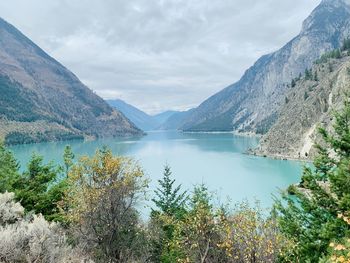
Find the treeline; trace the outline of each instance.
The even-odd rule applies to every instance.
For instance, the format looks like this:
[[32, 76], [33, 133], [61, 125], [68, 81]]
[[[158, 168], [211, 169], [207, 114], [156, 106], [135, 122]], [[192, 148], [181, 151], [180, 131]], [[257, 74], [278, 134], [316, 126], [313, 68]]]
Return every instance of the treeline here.
[[[322, 54], [320, 58], [315, 61], [314, 64], [323, 64], [328, 63], [328, 67], [330, 73], [333, 71], [332, 65], [333, 64], [329, 63], [331, 59], [340, 59], [345, 56], [350, 56], [350, 38], [345, 38], [342, 43], [341, 47]], [[319, 81], [319, 78], [317, 70], [313, 72], [312, 69], [306, 68], [303, 74], [301, 73], [296, 77], [292, 79], [290, 84], [288, 84], [288, 87], [294, 88], [296, 86], [297, 82], [301, 80], [302, 79], [312, 81]]]
[[342, 45], [340, 48], [327, 52], [320, 57], [315, 63], [318, 64], [326, 63], [327, 62], [331, 59], [338, 59], [342, 58], [343, 54], [348, 55], [350, 55], [350, 38], [345, 38]]
[[170, 166], [165, 167], [163, 176], [153, 194], [151, 215], [146, 223], [140, 217], [140, 206], [147, 198], [149, 181], [139, 164], [132, 159], [113, 155], [107, 147], [98, 150], [93, 157], [85, 156], [77, 160], [69, 146], [65, 147], [62, 166], [44, 162], [42, 157], [34, 154], [24, 171], [20, 172], [18, 163], [11, 152], [1, 144], [0, 149], [0, 224], [0, 262], [204, 262], [208, 263], [225, 262], [350, 262], [350, 104], [347, 99], [343, 112], [334, 113], [334, 131], [319, 130], [324, 142], [318, 146], [319, 154], [314, 161], [314, 168], [305, 168], [300, 185], [290, 187], [281, 197], [277, 198], [273, 209], [268, 214], [257, 206], [244, 203], [233, 206], [229, 204], [217, 204], [214, 196], [205, 185], [199, 185], [186, 192], [172, 177]]

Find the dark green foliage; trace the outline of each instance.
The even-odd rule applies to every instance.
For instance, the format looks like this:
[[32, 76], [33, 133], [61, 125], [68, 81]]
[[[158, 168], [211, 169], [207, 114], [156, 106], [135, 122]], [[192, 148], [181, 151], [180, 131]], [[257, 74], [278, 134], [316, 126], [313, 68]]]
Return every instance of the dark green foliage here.
[[336, 59], [340, 59], [342, 57], [340, 49], [336, 49], [333, 54], [334, 58]]
[[14, 157], [12, 153], [12, 152], [5, 148], [5, 147], [2, 142], [1, 144], [0, 142], [0, 193], [4, 193], [6, 191], [13, 191], [12, 184], [13, 186], [14, 181], [18, 179], [19, 175], [18, 171], [19, 167], [19, 165], [17, 161]]
[[21, 132], [15, 131], [8, 133], [5, 137], [5, 144], [8, 145], [25, 144], [36, 143], [46, 141], [72, 140], [80, 140], [84, 139], [83, 135], [75, 134], [71, 132], [57, 131], [47, 131], [43, 133], [39, 132], [33, 133]]
[[35, 212], [36, 214], [41, 213], [49, 220], [53, 220], [59, 218], [59, 212], [56, 204], [62, 199], [64, 190], [66, 186], [66, 181], [58, 181], [59, 174], [61, 173], [60, 169], [55, 167], [51, 164], [43, 164], [43, 157], [33, 154], [25, 172], [13, 184], [13, 188], [15, 192], [17, 201], [18, 199], [27, 212]]
[[350, 38], [346, 38], [345, 40], [344, 38], [343, 44], [341, 50], [344, 51], [349, 51], [350, 49]]
[[70, 145], [66, 145], [64, 151], [63, 158], [64, 160], [65, 172], [68, 177], [68, 173], [73, 164], [73, 159], [74, 161], [75, 156]]
[[35, 143], [36, 139], [29, 135], [30, 134], [15, 131], [8, 133], [5, 137], [5, 141], [6, 145], [25, 144]]
[[296, 80], [294, 79], [293, 78], [291, 82], [291, 86], [293, 89], [296, 85]]
[[33, 109], [37, 108], [33, 102], [40, 100], [36, 96], [27, 89], [23, 89], [23, 87], [18, 83], [11, 81], [8, 77], [0, 76], [0, 115], [6, 116], [7, 120], [12, 120], [30, 122], [35, 121], [41, 118], [40, 114]]
[[342, 56], [341, 50], [340, 49], [336, 49], [322, 55], [315, 63], [317, 64], [321, 64], [329, 62], [330, 59], [340, 59]]
[[288, 104], [289, 102], [289, 101], [288, 97], [285, 97], [285, 104]]
[[155, 192], [156, 198], [152, 199], [158, 210], [154, 210], [153, 212], [159, 211], [159, 213], [163, 213], [171, 216], [175, 215], [179, 213], [183, 213], [186, 200], [187, 201], [186, 192], [181, 193], [181, 185], [174, 187], [175, 179], [171, 179], [171, 168], [167, 165], [165, 165], [163, 177], [161, 180], [158, 180], [160, 187]]
[[312, 70], [311, 70], [307, 68], [306, 70], [305, 68], [305, 80], [312, 80]]
[[314, 81], [318, 81], [319, 79], [318, 78], [317, 69], [314, 74]]
[[171, 263], [176, 256], [171, 253], [167, 244], [173, 237], [174, 225], [164, 222], [163, 215], [179, 219], [183, 218], [186, 212], [186, 203], [188, 198], [185, 192], [181, 192], [181, 185], [175, 186], [174, 187], [175, 179], [171, 179], [171, 169], [167, 164], [164, 169], [163, 178], [158, 180], [160, 187], [155, 192], [156, 198], [152, 199], [157, 209], [152, 209], [151, 220], [152, 229], [156, 229], [153, 237], [151, 239], [151, 249], [150, 253], [152, 262], [167, 262]]
[[331, 134], [324, 129], [320, 129], [320, 135], [322, 136], [325, 146], [318, 145], [318, 155], [314, 161], [314, 168], [305, 168], [299, 188], [295, 189], [293, 197], [288, 194], [283, 195], [283, 201], [276, 201], [275, 209], [279, 215], [279, 224], [282, 232], [290, 239], [295, 242], [296, 246], [291, 257], [284, 259], [289, 262], [319, 262], [320, 258], [326, 255], [329, 244], [332, 240], [339, 240], [346, 236], [350, 231], [349, 227], [343, 220], [338, 218], [338, 214], [344, 214], [350, 210], [350, 104], [347, 100], [343, 111], [335, 113], [334, 133]]
[[2, 144], [0, 144], [0, 192], [14, 192], [17, 200], [20, 201], [26, 212], [42, 213], [46, 219], [58, 221], [62, 219], [58, 210], [57, 203], [61, 201], [63, 197], [63, 193], [68, 186], [66, 180], [59, 179], [62, 177], [61, 168], [53, 166], [52, 164], [44, 164], [43, 157], [33, 154], [26, 170], [21, 174], [19, 171], [19, 167], [18, 163], [11, 152]]
[[309, 95], [305, 90], [304, 95], [304, 100], [306, 100], [309, 96]]

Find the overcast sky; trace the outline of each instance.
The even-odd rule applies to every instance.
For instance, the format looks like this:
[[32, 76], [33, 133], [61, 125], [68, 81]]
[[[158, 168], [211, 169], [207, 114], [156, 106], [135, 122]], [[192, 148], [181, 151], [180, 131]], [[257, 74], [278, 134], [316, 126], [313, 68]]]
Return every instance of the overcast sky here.
[[250, 66], [262, 55], [276, 50], [298, 34], [301, 28], [302, 22], [320, 2], [319, 0], [134, 0], [1, 0], [0, 4], [0, 16], [14, 25], [52, 56], [72, 71], [88, 86], [105, 99], [120, 98], [149, 113], [157, 113], [168, 109], [183, 110], [196, 106], [210, 96], [236, 81], [240, 78], [246, 69]]

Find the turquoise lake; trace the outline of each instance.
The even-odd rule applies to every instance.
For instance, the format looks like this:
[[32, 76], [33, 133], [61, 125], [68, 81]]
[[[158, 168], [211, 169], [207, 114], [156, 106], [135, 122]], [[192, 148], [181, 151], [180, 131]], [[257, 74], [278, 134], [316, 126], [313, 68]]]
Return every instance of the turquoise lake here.
[[184, 189], [192, 189], [194, 185], [204, 183], [218, 196], [219, 201], [224, 202], [228, 199], [234, 202], [239, 202], [245, 199], [251, 201], [260, 200], [262, 207], [269, 207], [273, 202], [272, 195], [278, 195], [280, 189], [284, 189], [289, 185], [300, 180], [302, 164], [298, 162], [271, 159], [253, 156], [245, 154], [248, 149], [255, 147], [258, 143], [258, 138], [236, 136], [229, 133], [214, 134], [206, 133], [182, 133], [175, 131], [149, 132], [146, 136], [139, 138], [117, 139], [102, 139], [94, 141], [82, 141], [54, 142], [14, 146], [10, 148], [23, 167], [29, 161], [32, 151], [44, 156], [45, 161], [54, 161], [62, 164], [62, 156], [65, 145], [70, 144], [76, 156], [87, 155], [93, 155], [96, 149], [105, 145], [111, 148], [114, 154], [133, 157], [140, 162], [146, 174], [151, 180], [149, 197], [156, 186], [157, 180], [161, 178], [164, 166], [167, 162], [171, 167], [173, 176]]

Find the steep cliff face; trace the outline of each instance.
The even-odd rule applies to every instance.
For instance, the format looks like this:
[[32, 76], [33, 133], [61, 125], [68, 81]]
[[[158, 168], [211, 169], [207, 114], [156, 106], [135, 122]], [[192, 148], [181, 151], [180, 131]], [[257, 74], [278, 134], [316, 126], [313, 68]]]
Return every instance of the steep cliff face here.
[[0, 18], [0, 137], [10, 143], [35, 142], [45, 140], [51, 140], [88, 137], [120, 136], [141, 134], [141, 131], [137, 128], [119, 112], [111, 108], [103, 99], [99, 97], [84, 85], [80, 81], [75, 75], [51, 57], [15, 28]]
[[312, 76], [308, 79], [302, 78], [296, 82], [295, 87], [290, 87], [284, 100], [284, 105], [280, 109], [278, 113], [278, 120], [272, 127], [267, 134], [262, 137], [259, 148], [255, 150], [257, 154], [273, 156], [283, 158], [288, 158], [307, 159], [314, 156], [316, 152], [315, 145], [319, 139], [318, 132], [318, 128], [322, 126], [331, 131], [333, 115], [334, 110], [338, 110], [342, 108], [345, 96], [350, 90], [350, 58], [345, 51], [342, 58], [338, 59], [330, 59], [326, 62], [314, 65], [311, 71]]
[[271, 54], [263, 56], [250, 68], [238, 82], [228, 87], [206, 100], [187, 117], [181, 128], [188, 131], [230, 131], [266, 133], [277, 119], [277, 111], [283, 105], [285, 95], [288, 90], [288, 83], [310, 66], [320, 55], [329, 50], [339, 47], [343, 39], [350, 35], [350, 6], [349, 1], [341, 0], [324, 0], [304, 22], [300, 34], [279, 50]]

